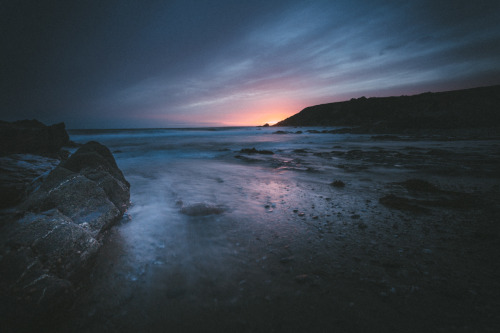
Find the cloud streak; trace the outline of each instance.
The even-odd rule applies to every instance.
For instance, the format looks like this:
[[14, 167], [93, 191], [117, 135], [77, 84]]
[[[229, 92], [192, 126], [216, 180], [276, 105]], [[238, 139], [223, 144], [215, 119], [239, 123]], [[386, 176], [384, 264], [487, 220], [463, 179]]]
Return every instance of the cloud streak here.
[[[3, 55], [3, 62], [13, 65], [2, 72], [2, 118], [18, 116], [43, 118], [47, 122], [65, 120], [70, 127], [134, 127], [183, 126], [209, 123], [250, 125], [274, 117], [290, 115], [309, 105], [335, 101], [362, 96], [383, 96], [462, 88], [500, 83], [500, 29], [498, 25], [500, 6], [496, 1], [479, 1], [472, 4], [462, 1], [444, 2], [400, 1], [282, 1], [241, 4], [231, 1], [199, 2], [176, 2], [150, 1], [146, 7], [134, 1], [101, 4], [97, 2], [73, 7], [66, 5], [59, 14], [53, 12], [55, 8], [35, 8], [48, 16], [30, 27], [15, 27], [7, 37], [13, 46]], [[32, 14], [27, 8], [14, 8], [27, 19]], [[45, 26], [46, 32], [32, 32]], [[20, 30], [24, 31], [17, 38], [12, 35]]]

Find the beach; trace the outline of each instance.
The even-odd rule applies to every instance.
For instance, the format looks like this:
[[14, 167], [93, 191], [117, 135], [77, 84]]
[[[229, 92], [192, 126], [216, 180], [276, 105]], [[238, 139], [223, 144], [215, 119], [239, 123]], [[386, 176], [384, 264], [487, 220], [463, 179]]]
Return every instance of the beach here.
[[131, 206], [120, 222], [105, 233], [104, 243], [90, 276], [79, 290], [76, 302], [63, 317], [48, 325], [59, 331], [91, 332], [136, 331], [238, 331], [247, 332], [334, 331], [351, 332], [374, 331], [425, 331], [494, 332], [500, 325], [497, 314], [500, 307], [498, 200], [500, 196], [500, 140], [438, 136], [379, 136], [323, 133], [317, 128], [295, 128], [284, 134], [277, 134], [277, 128], [248, 127], [156, 130], [114, 130], [68, 131], [72, 140], [80, 144], [94, 139], [104, 144], [113, 152], [118, 165], [131, 185]]

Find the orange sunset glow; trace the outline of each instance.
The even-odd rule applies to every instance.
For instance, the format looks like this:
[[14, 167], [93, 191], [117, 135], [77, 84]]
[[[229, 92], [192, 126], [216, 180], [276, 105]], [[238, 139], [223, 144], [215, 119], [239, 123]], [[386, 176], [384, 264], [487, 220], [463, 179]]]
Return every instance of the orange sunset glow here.
[[249, 113], [231, 115], [231, 117], [226, 121], [224, 121], [224, 125], [231, 126], [249, 126], [262, 125], [266, 124], [272, 125], [280, 121], [289, 117], [295, 113], [292, 109], [289, 111], [272, 111], [268, 112], [264, 111], [260, 113], [252, 112], [247, 112]]

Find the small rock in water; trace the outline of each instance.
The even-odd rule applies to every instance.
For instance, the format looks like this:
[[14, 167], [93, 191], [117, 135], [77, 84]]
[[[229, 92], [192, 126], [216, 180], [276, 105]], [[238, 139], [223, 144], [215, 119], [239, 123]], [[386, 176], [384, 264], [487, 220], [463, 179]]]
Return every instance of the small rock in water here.
[[367, 227], [367, 225], [365, 223], [361, 222], [359, 223], [358, 224], [358, 228], [363, 230], [364, 229], [368, 228]]
[[254, 148], [248, 149], [250, 148], [245, 148], [240, 150], [240, 153], [247, 154], [259, 154], [270, 155], [275, 154], [271, 151], [267, 150], [258, 150], [253, 147]]
[[194, 203], [196, 204], [186, 205], [188, 206], [183, 206], [180, 211], [181, 213], [190, 216], [204, 216], [217, 214], [221, 214], [225, 211], [224, 207], [223, 207], [219, 205], [215, 205], [204, 203]]
[[337, 180], [333, 181], [330, 185], [332, 186], [342, 188], [340, 187], [345, 187], [345, 183], [343, 181], [339, 180]]

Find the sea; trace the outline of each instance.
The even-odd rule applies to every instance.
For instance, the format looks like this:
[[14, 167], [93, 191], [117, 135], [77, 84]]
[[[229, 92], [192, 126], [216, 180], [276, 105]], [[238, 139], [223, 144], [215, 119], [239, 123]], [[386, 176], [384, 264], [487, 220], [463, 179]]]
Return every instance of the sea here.
[[[399, 221], [399, 216], [377, 203], [383, 193], [393, 190], [395, 182], [421, 176], [440, 185], [464, 183], [472, 169], [478, 176], [474, 180], [488, 186], [498, 170], [499, 141], [471, 140], [466, 141], [326, 133], [334, 128], [213, 127], [209, 128], [97, 130], [69, 130], [70, 140], [80, 144], [94, 140], [106, 145], [113, 154], [119, 167], [131, 185], [131, 205], [121, 220], [102, 236], [103, 244], [90, 278], [78, 292], [77, 301], [64, 321], [59, 324], [59, 331], [89, 332], [281, 331], [277, 323], [290, 322], [290, 327], [308, 324], [296, 318], [313, 319], [318, 310], [324, 318], [330, 317], [331, 308], [316, 307], [314, 297], [321, 297], [329, 305], [329, 296], [320, 293], [326, 287], [319, 284], [322, 274], [340, 272], [346, 276], [344, 259], [360, 249], [376, 246], [376, 235], [369, 233], [371, 221]], [[345, 185], [339, 188], [330, 184], [336, 180]], [[364, 240], [360, 243], [360, 234], [372, 235]], [[442, 182], [442, 177], [454, 177], [452, 181]], [[400, 232], [389, 230], [391, 236]]]
[[[270, 236], [302, 242], [308, 237], [309, 230], [286, 217], [308, 200], [305, 187], [320, 182], [327, 184], [334, 174], [342, 171], [324, 163], [316, 155], [312, 161], [306, 156], [342, 146], [345, 141], [362, 143], [370, 140], [370, 136], [343, 134], [317, 134], [317, 128], [300, 128], [283, 131], [270, 127], [226, 127], [215, 128], [96, 130], [69, 130], [70, 140], [80, 144], [90, 141], [97, 141], [107, 146], [113, 154], [119, 167], [131, 185], [131, 205], [121, 221], [108, 231], [88, 288], [80, 297], [70, 321], [72, 330], [76, 327], [82, 331], [125, 331], [189, 326], [191, 314], [211, 312], [215, 308], [240, 306], [243, 299], [258, 297], [264, 299], [273, 283], [263, 270], [270, 252], [274, 251]], [[259, 151], [270, 151], [275, 154], [247, 154], [240, 151], [253, 148]]]

